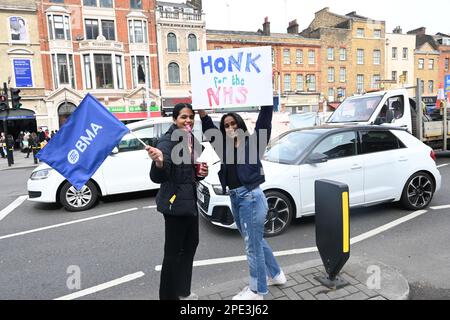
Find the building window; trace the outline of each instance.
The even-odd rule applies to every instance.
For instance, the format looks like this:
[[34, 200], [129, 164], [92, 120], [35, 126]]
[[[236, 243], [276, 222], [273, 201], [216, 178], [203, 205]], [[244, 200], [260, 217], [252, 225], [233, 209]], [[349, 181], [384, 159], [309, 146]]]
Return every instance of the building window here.
[[55, 3], [64, 3], [64, 0], [50, 0], [50, 2]]
[[328, 91], [328, 101], [330, 102], [334, 102], [335, 99], [334, 94], [334, 88], [329, 88]]
[[188, 82], [191, 83], [191, 77], [190, 64], [188, 67]]
[[433, 70], [434, 68], [434, 59], [429, 59], [429, 70]]
[[115, 40], [115, 30], [114, 21], [108, 20], [101, 20], [102, 30], [102, 34], [105, 38], [107, 40]]
[[381, 30], [379, 29], [375, 29], [374, 32], [374, 38], [381, 38]]
[[429, 80], [428, 83], [428, 91], [431, 95], [434, 91], [434, 82], [433, 80]]
[[85, 55], [83, 56], [84, 64], [85, 82], [86, 89], [92, 89], [92, 75], [91, 70], [90, 55]]
[[408, 59], [408, 48], [403, 48], [403, 53], [402, 57], [404, 60]]
[[284, 77], [284, 91], [291, 91], [291, 75], [289, 74], [285, 74]]
[[48, 14], [48, 23], [49, 39], [52, 40], [71, 40], [70, 31], [70, 29], [69, 16], [63, 15], [54, 15], [50, 14], [49, 16]]
[[391, 79], [397, 81], [397, 71], [392, 71], [392, 74]]
[[140, 0], [130, 0], [130, 8], [135, 9], [142, 9], [142, 1]]
[[346, 82], [346, 68], [342, 67], [340, 69], [340, 82]]
[[362, 49], [358, 49], [357, 52], [357, 64], [359, 65], [363, 65], [364, 63], [364, 50]]
[[146, 20], [136, 20], [132, 19], [134, 20], [128, 20], [129, 35], [129, 39], [130, 43], [147, 43], [147, 24]]
[[371, 88], [374, 89], [378, 89], [380, 88], [380, 84], [381, 76], [379, 75], [373, 75], [372, 79], [372, 83]]
[[84, 81], [86, 89], [124, 89], [123, 72], [123, 67], [122, 56], [113, 54], [89, 54], [87, 55], [83, 55], [84, 73]]
[[[273, 64], [275, 64], [275, 51], [273, 47], [271, 50], [272, 65]], [[223, 48], [221, 47], [216, 46], [214, 49], [216, 50], [221, 49]]]
[[296, 90], [299, 91], [304, 91], [304, 80], [303, 75], [299, 74], [297, 74], [296, 81]]
[[197, 51], [197, 37], [193, 34], [189, 34], [188, 39], [188, 51]]
[[424, 89], [424, 83], [425, 85], [424, 80], [420, 80], [420, 88], [421, 94], [424, 94], [425, 90]]
[[283, 63], [285, 64], [289, 64], [291, 63], [290, 58], [290, 49], [284, 49], [283, 52]]
[[94, 54], [94, 60], [96, 84], [96, 89], [114, 89], [113, 74], [113, 67], [112, 62], [111, 55], [107, 54]]
[[357, 31], [357, 36], [358, 38], [362, 38], [366, 36], [365, 35], [364, 28], [358, 28]]
[[346, 49], [347, 48], [340, 48], [340, 61], [345, 61], [347, 60]]
[[[103, 36], [106, 40], [110, 40], [115, 41], [115, 28], [114, 21], [110, 20], [85, 19], [86, 39], [91, 39], [95, 40], [99, 35]], [[101, 25], [101, 29], [99, 29], [99, 25]]]
[[98, 20], [85, 19], [85, 25], [86, 39], [97, 39], [97, 38], [99, 35], [98, 24]]
[[392, 59], [397, 59], [398, 54], [398, 50], [397, 47], [393, 47], [392, 50]]
[[177, 46], [177, 39], [175, 34], [173, 33], [169, 33], [167, 36], [167, 44], [168, 52], [176, 52], [178, 51]]
[[338, 88], [337, 91], [337, 98], [341, 100], [346, 97], [346, 89], [344, 88]]
[[297, 49], [296, 52], [296, 64], [303, 64], [303, 50], [299, 49]]
[[101, 7], [108, 8], [112, 8], [113, 6], [113, 1], [111, 0], [83, 0], [83, 5], [86, 6]]
[[55, 89], [63, 85], [69, 85], [73, 88], [75, 88], [75, 78], [73, 64], [73, 56], [70, 54], [51, 54], [52, 60], [53, 71], [54, 85]]
[[418, 69], [423, 70], [424, 68], [424, 60], [425, 59], [421, 58], [419, 59], [418, 60]]
[[21, 17], [15, 16], [9, 18], [10, 40], [13, 42], [29, 42], [26, 20]]
[[168, 69], [169, 79], [169, 83], [178, 84], [180, 83], [180, 72], [179, 65], [176, 63], [173, 62], [169, 64]]
[[316, 90], [316, 76], [314, 75], [307, 75], [306, 78], [307, 85], [308, 89], [308, 91], [313, 92], [317, 91]]
[[444, 67], [445, 70], [447, 71], [449, 68], [449, 58], [445, 58]]
[[[133, 75], [132, 73], [133, 81], [133, 88], [135, 88], [140, 84], [146, 84], [146, 82], [150, 80], [149, 67], [149, 58], [146, 56], [132, 56], [132, 69]], [[150, 84], [147, 85], [150, 87]]]
[[364, 89], [364, 75], [358, 74], [357, 77], [357, 91], [358, 93], [362, 93]]
[[120, 89], [124, 89], [123, 80], [123, 74], [122, 61], [122, 57], [117, 55], [115, 56], [116, 62], [116, 73], [118, 88]]
[[373, 53], [373, 64], [376, 65], [380, 65], [381, 63], [381, 51], [379, 50], [374, 50]]
[[335, 75], [335, 69], [333, 67], [329, 67], [328, 70], [328, 82], [334, 82], [335, 80], [334, 81]]
[[313, 50], [309, 50], [308, 55], [308, 64], [310, 65], [314, 65], [315, 63], [315, 51]]
[[327, 60], [330, 61], [334, 61], [334, 48], [328, 48], [327, 51]]

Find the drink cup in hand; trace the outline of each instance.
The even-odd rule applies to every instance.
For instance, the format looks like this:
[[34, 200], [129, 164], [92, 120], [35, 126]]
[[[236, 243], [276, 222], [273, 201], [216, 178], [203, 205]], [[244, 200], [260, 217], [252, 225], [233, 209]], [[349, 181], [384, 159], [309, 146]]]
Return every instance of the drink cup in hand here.
[[207, 163], [201, 162], [196, 164], [196, 175], [200, 177], [206, 177], [208, 173], [208, 168]]

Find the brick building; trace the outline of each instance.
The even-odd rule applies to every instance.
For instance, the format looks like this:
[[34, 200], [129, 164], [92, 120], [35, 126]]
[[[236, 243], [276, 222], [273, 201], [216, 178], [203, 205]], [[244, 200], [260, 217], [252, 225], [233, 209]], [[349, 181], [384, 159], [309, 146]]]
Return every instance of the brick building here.
[[450, 35], [444, 34], [439, 32], [434, 38], [438, 45], [438, 48], [440, 52], [440, 56], [438, 66], [438, 88], [444, 85], [445, 76], [450, 74]]

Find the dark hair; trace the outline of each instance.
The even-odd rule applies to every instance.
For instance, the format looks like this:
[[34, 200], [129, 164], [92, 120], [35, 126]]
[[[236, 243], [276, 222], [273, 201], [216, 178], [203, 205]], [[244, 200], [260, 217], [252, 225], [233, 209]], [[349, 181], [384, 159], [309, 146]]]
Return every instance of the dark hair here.
[[173, 119], [177, 119], [181, 110], [185, 108], [186, 108], [190, 109], [195, 115], [195, 112], [194, 112], [191, 104], [187, 103], [180, 103], [176, 105], [175, 105], [172, 112], [172, 117]]
[[238, 129], [244, 130], [245, 134], [248, 130], [246, 125], [243, 119], [239, 114], [232, 112], [226, 114], [221, 118], [220, 125], [220, 132], [221, 130], [222, 134], [225, 134], [226, 131], [225, 130], [224, 122], [226, 117], [231, 116], [235, 121], [237, 125]]

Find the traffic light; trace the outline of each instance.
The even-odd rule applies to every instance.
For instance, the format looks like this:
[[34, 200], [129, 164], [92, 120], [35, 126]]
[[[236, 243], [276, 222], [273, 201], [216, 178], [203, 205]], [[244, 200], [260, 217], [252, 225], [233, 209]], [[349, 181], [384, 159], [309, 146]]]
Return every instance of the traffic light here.
[[22, 105], [20, 102], [21, 99], [20, 94], [19, 96], [21, 90], [16, 88], [11, 88], [10, 91], [11, 93], [12, 109], [19, 109]]
[[8, 109], [8, 105], [7, 96], [5, 95], [0, 95], [0, 111], [4, 111], [4, 110]]

